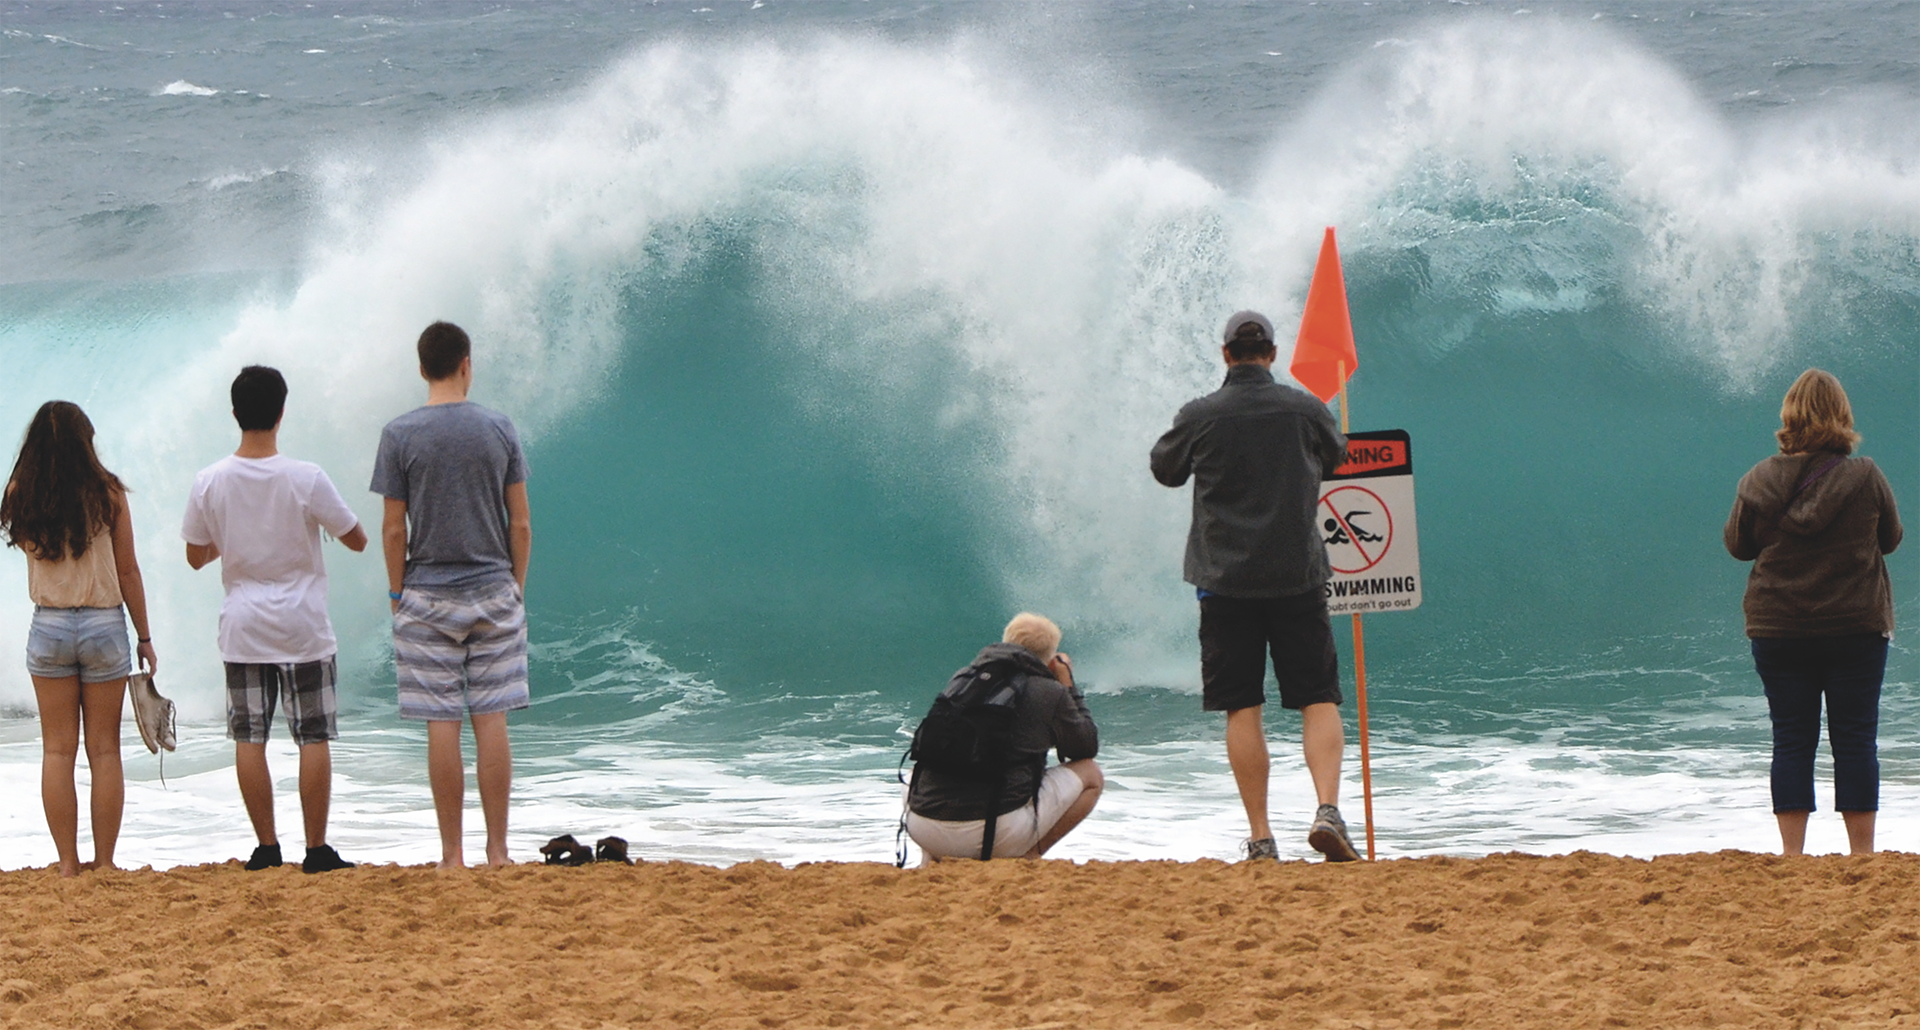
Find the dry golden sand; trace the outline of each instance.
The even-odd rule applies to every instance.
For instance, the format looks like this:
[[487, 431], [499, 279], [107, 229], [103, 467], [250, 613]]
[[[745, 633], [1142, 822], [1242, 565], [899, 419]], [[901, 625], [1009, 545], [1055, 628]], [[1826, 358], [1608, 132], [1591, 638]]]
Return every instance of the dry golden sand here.
[[868, 864], [536, 867], [449, 874], [386, 865], [308, 877], [291, 868], [250, 874], [233, 865], [94, 874], [66, 882], [41, 869], [0, 874], [0, 1025], [141, 1027], [804, 1026], [1378, 1026], [1453, 1027], [1920, 1026], [1920, 856], [1786, 858], [1727, 852], [1643, 861], [1596, 855], [1403, 860], [1360, 866], [1194, 863], [955, 863], [904, 872]]

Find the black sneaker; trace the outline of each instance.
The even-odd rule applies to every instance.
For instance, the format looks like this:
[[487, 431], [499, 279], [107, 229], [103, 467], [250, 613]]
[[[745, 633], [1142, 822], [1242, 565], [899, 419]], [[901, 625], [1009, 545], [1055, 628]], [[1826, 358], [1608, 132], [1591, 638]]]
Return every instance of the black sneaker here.
[[302, 871], [311, 874], [355, 867], [353, 863], [343, 860], [331, 846], [324, 844], [308, 848], [302, 864]]
[[270, 845], [259, 845], [253, 851], [244, 868], [248, 871], [256, 871], [283, 866], [281, 847], [277, 843]]
[[1310, 846], [1324, 855], [1327, 862], [1346, 862], [1357, 861], [1359, 857], [1350, 840], [1346, 826], [1336, 806], [1323, 804], [1319, 806], [1308, 839]]
[[1272, 860], [1277, 861], [1279, 857], [1275, 840], [1271, 837], [1246, 841], [1244, 846], [1247, 861]]

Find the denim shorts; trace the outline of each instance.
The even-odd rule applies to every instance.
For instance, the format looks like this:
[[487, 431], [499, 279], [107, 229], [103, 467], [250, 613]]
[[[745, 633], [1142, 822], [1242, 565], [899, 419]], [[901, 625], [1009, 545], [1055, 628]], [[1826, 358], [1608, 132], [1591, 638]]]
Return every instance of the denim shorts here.
[[133, 669], [131, 648], [123, 608], [53, 608], [36, 606], [30, 628], [27, 649], [27, 667], [31, 676], [51, 679], [77, 677], [84, 683], [103, 683], [127, 677]]

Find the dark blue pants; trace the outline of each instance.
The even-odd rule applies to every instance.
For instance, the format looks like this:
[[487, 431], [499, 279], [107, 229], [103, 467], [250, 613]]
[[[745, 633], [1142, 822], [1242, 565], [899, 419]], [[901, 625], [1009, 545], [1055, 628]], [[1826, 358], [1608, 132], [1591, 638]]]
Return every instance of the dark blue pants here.
[[1879, 701], [1888, 651], [1888, 640], [1876, 633], [1832, 638], [1753, 639], [1751, 643], [1756, 669], [1764, 685], [1773, 728], [1771, 783], [1774, 812], [1814, 811], [1814, 762], [1819, 740], [1823, 695], [1826, 703], [1829, 740], [1834, 762], [1834, 809], [1844, 812], [1870, 812], [1878, 810], [1879, 772], [1876, 743]]

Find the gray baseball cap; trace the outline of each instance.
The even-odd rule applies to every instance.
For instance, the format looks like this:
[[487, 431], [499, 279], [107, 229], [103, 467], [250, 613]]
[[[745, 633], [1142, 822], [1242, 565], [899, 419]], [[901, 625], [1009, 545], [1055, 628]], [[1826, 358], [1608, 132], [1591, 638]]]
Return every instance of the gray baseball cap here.
[[1270, 343], [1274, 341], [1274, 333], [1272, 325], [1266, 317], [1257, 312], [1249, 310], [1242, 310], [1230, 316], [1226, 323], [1223, 335], [1223, 343], [1232, 342], [1243, 326], [1251, 323], [1259, 327], [1266, 341]]

